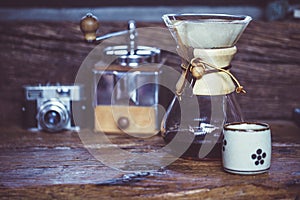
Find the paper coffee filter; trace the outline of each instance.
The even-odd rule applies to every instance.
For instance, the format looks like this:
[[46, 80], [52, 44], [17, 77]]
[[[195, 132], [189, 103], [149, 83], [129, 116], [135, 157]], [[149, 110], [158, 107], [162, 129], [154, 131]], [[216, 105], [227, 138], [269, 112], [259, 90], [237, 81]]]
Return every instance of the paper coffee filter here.
[[189, 46], [195, 48], [222, 48], [234, 46], [243, 29], [244, 26], [240, 24], [236, 24], [214, 23], [204, 23], [190, 22], [186, 23], [186, 22], [182, 23], [178, 23], [174, 25], [181, 40], [184, 45]]
[[177, 15], [171, 14], [163, 15], [163, 19], [177, 41], [180, 41], [178, 45], [180, 46], [183, 45], [194, 48], [225, 48], [234, 46], [243, 32], [244, 30], [251, 20], [251, 17], [247, 16], [238, 16], [215, 14], [216, 15], [202, 14], [181, 14]]

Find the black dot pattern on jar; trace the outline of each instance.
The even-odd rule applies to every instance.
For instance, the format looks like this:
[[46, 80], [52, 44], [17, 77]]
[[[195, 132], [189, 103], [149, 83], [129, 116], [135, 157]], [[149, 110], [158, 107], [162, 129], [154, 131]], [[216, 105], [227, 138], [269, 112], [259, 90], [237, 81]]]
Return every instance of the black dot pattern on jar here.
[[266, 162], [264, 160], [267, 156], [266, 152], [263, 152], [263, 150], [259, 148], [260, 149], [257, 149], [255, 153], [251, 154], [251, 158], [254, 160], [254, 164], [257, 166], [262, 165]]
[[261, 156], [259, 156], [258, 155], [257, 160], [261, 160]]
[[256, 152], [257, 154], [261, 154], [262, 152], [261, 148], [260, 150], [259, 148]]
[[223, 145], [222, 150], [225, 151], [225, 147], [227, 144], [227, 142], [225, 138], [223, 140]]

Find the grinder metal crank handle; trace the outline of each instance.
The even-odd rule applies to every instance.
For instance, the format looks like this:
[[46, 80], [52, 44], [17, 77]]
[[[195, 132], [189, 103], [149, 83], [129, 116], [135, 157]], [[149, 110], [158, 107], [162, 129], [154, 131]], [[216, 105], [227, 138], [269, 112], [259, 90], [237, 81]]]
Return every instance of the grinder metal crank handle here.
[[136, 35], [136, 31], [135, 28], [136, 28], [134, 20], [130, 20], [128, 23], [128, 30], [118, 31], [120, 32], [109, 33], [105, 35], [101, 36], [97, 36], [97, 30], [99, 29], [100, 25], [98, 18], [91, 13], [88, 13], [81, 19], [80, 24], [80, 28], [82, 32], [84, 35], [85, 40], [88, 42], [92, 42], [99, 41], [113, 37], [128, 34], [128, 33], [135, 36], [131, 37], [133, 36], [129, 37], [134, 39]]

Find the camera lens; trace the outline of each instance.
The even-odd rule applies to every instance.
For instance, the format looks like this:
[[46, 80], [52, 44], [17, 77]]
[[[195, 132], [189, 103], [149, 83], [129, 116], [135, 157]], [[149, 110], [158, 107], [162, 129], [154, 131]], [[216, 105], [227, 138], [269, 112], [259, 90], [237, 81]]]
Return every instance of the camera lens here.
[[44, 116], [44, 122], [47, 124], [54, 126], [58, 125], [61, 120], [61, 118], [58, 112], [56, 111], [48, 111]]
[[42, 106], [40, 108], [37, 116], [38, 124], [42, 129], [47, 131], [50, 132], [58, 132], [63, 130], [69, 127], [70, 125], [70, 115], [67, 106], [62, 102], [58, 99], [51, 99], [51, 100], [44, 102]]

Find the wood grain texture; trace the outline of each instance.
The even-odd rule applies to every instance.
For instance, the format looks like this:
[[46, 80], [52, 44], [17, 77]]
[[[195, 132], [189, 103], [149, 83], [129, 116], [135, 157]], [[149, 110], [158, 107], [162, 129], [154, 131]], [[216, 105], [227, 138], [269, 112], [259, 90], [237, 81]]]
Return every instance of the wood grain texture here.
[[300, 35], [298, 27], [300, 23], [272, 22], [267, 23], [263, 22], [253, 22], [249, 27], [238, 43], [238, 52], [232, 63], [234, 67], [232, 71], [237, 75], [247, 90], [248, 94], [238, 98], [245, 114], [246, 118], [291, 118], [293, 108], [298, 107], [300, 98], [298, 95], [300, 79], [300, 58], [298, 54], [300, 53], [299, 39]]
[[[52, 82], [51, 83], [59, 82], [63, 84], [73, 83], [79, 68], [86, 57], [96, 45], [84, 43], [78, 24], [69, 22], [18, 22], [10, 23], [0, 22], [0, 71], [0, 110], [0, 124], [22, 124], [22, 114], [21, 109], [23, 100], [22, 89], [23, 85]], [[237, 44], [238, 52], [232, 62], [232, 71], [240, 81], [247, 91], [247, 95], [239, 95], [238, 99], [246, 119], [291, 119], [293, 108], [299, 107], [300, 93], [300, 79], [300, 25], [297, 21], [279, 22], [268, 22], [252, 21]], [[167, 37], [158, 33], [154, 35], [144, 30], [142, 43], [167, 47], [168, 50], [175, 50], [175, 44], [169, 33]], [[101, 26], [101, 34], [113, 32], [126, 29], [126, 23], [116, 22], [103, 22]], [[179, 66], [180, 60], [178, 56], [170, 55], [167, 62], [171, 66]], [[161, 23], [138, 23], [138, 27], [166, 27]]]
[[[82, 143], [77, 133], [69, 131], [56, 134], [41, 132], [28, 132], [19, 127], [22, 122], [21, 108], [23, 99], [22, 92], [22, 85], [51, 82], [72, 83], [82, 62], [95, 45], [85, 43], [82, 39], [78, 24], [67, 22], [52, 23], [48, 22], [20, 22], [10, 23], [0, 22], [0, 70], [0, 131], [0, 199], [127, 199], [131, 198], [148, 199], [265, 199], [296, 199], [300, 197], [300, 142], [299, 128], [290, 122], [282, 121], [266, 121], [271, 123], [273, 147], [271, 168], [268, 173], [248, 176], [233, 175], [223, 172], [220, 161], [203, 162], [179, 159], [170, 165], [157, 171], [147, 172], [126, 173], [107, 167], [92, 156]], [[238, 97], [246, 118], [255, 119], [290, 119], [293, 108], [299, 106], [300, 44], [300, 24], [296, 22], [261, 22], [253, 21], [249, 26], [238, 43], [238, 52], [232, 63], [234, 73], [245, 87], [248, 93]], [[142, 153], [165, 146], [161, 137], [156, 136], [150, 140], [144, 140], [114, 134], [110, 136], [111, 141], [122, 146], [127, 151]], [[162, 43], [171, 49], [175, 47], [174, 41], [164, 35], [146, 35], [151, 44]], [[101, 34], [122, 30], [126, 28], [126, 23], [106, 22], [102, 24]], [[178, 56], [168, 54], [168, 66], [179, 66], [180, 60]], [[137, 26], [153, 26], [164, 27], [164, 24], [141, 23]], [[163, 41], [155, 40], [156, 37], [164, 37]]]
[[[124, 172], [108, 167], [93, 157], [83, 145], [77, 133], [71, 131], [55, 134], [51, 134], [43, 132], [28, 132], [16, 127], [1, 127], [0, 142], [0, 199], [7, 199], [132, 199], [228, 199], [296, 199], [300, 197], [300, 142], [299, 127], [288, 121], [266, 121], [271, 124], [272, 134], [272, 160], [270, 172], [258, 175], [234, 175], [224, 172], [220, 160], [212, 161], [196, 161], [180, 159], [168, 166], [156, 171], [146, 172]], [[144, 140], [119, 134], [111, 134], [110, 139], [116, 144], [123, 144], [123, 150], [145, 153], [164, 145], [162, 138], [158, 136], [149, 140]]]

